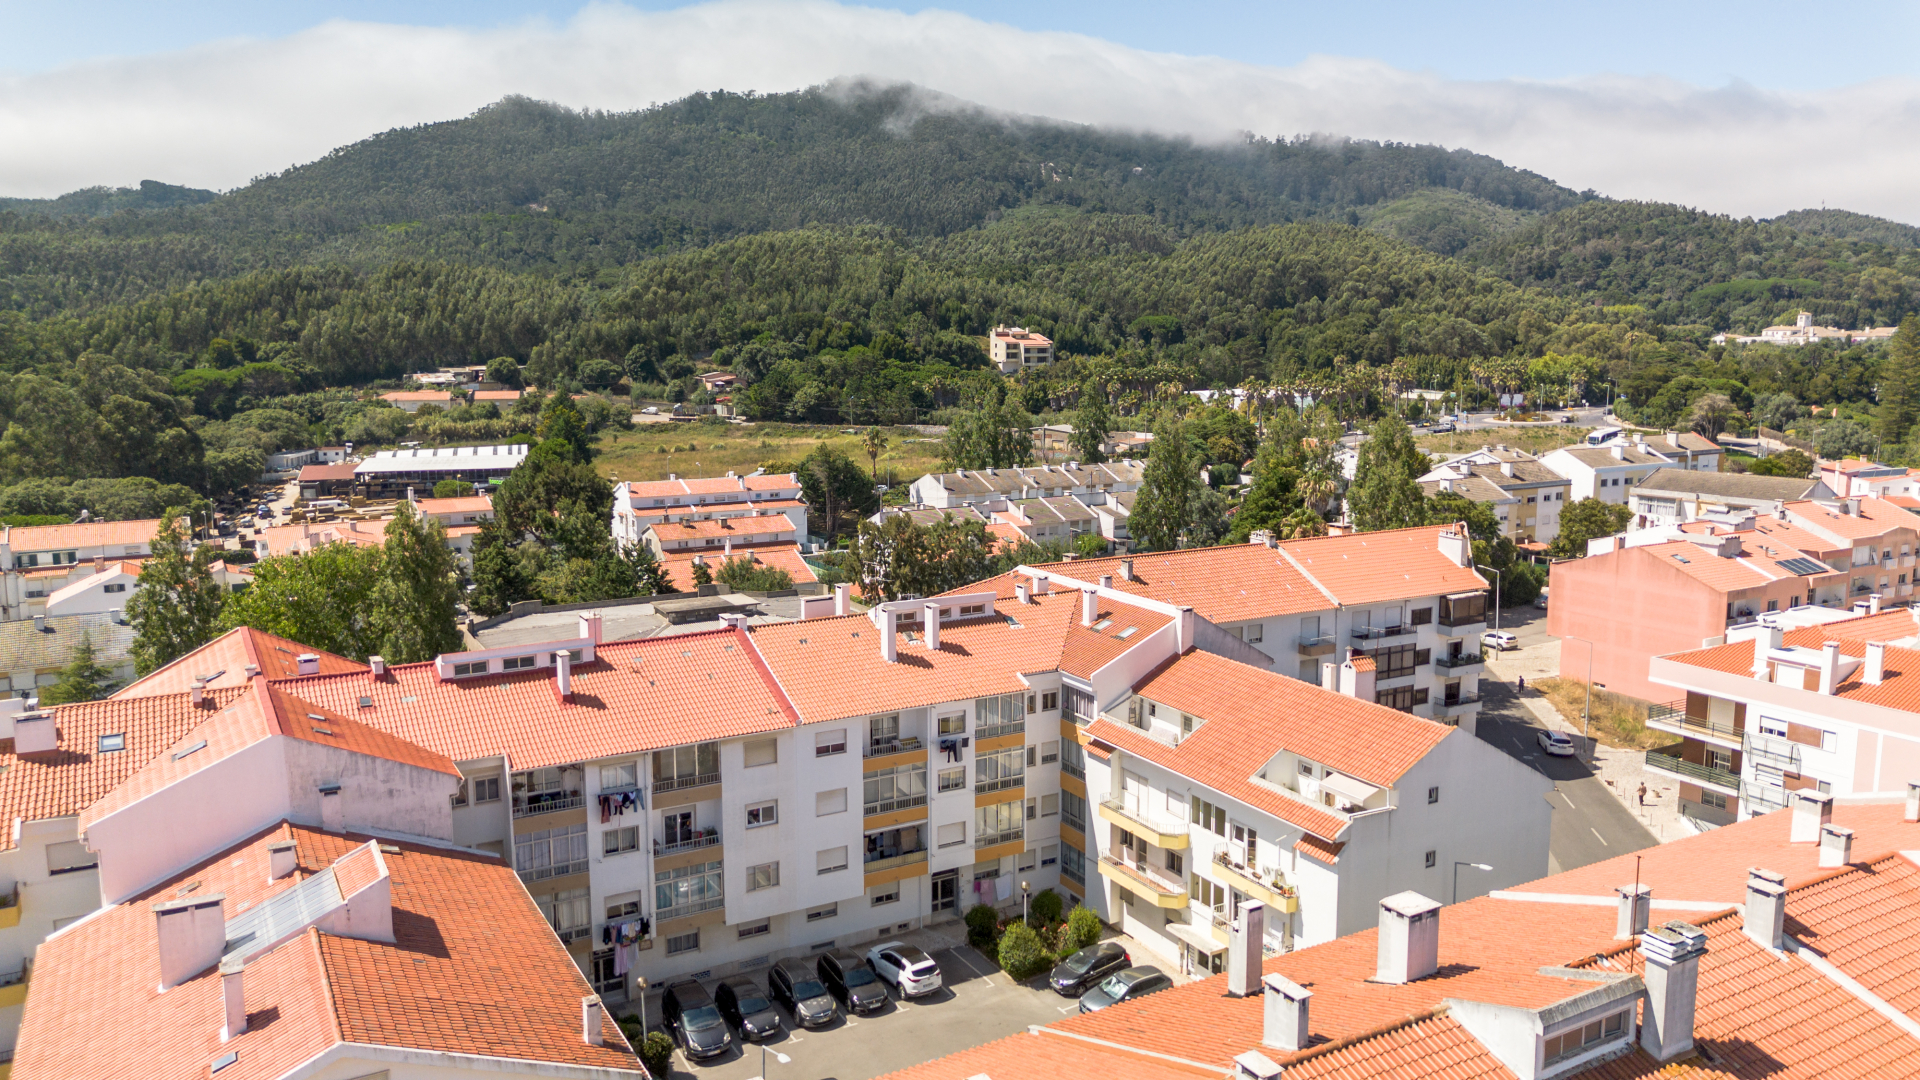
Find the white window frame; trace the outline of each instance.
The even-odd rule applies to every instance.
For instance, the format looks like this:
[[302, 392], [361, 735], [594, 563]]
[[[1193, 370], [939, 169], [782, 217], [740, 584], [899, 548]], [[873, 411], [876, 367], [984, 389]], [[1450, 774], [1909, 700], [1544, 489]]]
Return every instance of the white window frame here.
[[768, 862], [746, 867], [746, 891], [750, 893], [778, 887], [780, 883], [779, 861]]
[[[830, 816], [847, 812], [848, 806], [848, 792], [846, 788], [816, 792], [816, 817]], [[832, 807], [837, 802], [837, 809], [823, 809], [823, 806]], [[837, 800], [832, 797], [837, 796]]]
[[817, 851], [816, 856], [817, 874], [822, 875], [846, 870], [848, 866], [848, 847], [844, 845]]
[[778, 824], [777, 800], [764, 800], [746, 805], [745, 810], [746, 828], [753, 829]]

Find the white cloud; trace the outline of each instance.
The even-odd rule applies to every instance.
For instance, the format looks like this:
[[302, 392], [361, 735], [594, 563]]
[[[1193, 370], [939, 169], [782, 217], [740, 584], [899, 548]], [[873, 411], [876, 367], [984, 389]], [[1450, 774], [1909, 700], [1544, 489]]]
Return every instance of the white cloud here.
[[632, 109], [704, 89], [784, 91], [850, 76], [911, 81], [994, 109], [1216, 139], [1242, 130], [1277, 136], [1316, 131], [1471, 148], [1568, 184], [1617, 197], [1675, 201], [1729, 214], [1763, 216], [1824, 203], [1919, 223], [1920, 214], [1920, 80], [1886, 79], [1823, 92], [1773, 93], [1740, 84], [1712, 90], [1661, 79], [1606, 77], [1556, 83], [1452, 80], [1362, 60], [1320, 56], [1288, 69], [1148, 52], [1081, 35], [1030, 32], [939, 11], [911, 15], [824, 2], [726, 1], [650, 14], [615, 5], [590, 8], [569, 22], [480, 31], [334, 22], [279, 40], [217, 43], [166, 54], [103, 60], [0, 81], [0, 194], [49, 195], [96, 183], [130, 184], [144, 177], [226, 189], [393, 126], [459, 117], [513, 92], [583, 108]]

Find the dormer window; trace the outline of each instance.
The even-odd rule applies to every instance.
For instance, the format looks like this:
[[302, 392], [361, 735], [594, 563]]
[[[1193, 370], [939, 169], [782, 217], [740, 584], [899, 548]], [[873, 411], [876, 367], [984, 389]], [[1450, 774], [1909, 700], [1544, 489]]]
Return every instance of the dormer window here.
[[1620, 1038], [1625, 1032], [1628, 1013], [1623, 1011], [1587, 1023], [1583, 1025], [1546, 1038], [1544, 1055], [1545, 1063], [1552, 1063], [1581, 1053], [1598, 1044]]

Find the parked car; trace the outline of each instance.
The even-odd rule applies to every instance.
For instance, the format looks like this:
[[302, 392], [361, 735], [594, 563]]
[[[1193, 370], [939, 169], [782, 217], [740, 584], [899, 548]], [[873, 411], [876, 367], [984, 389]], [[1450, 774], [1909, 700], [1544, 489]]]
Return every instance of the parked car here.
[[1487, 631], [1482, 634], [1481, 642], [1484, 647], [1499, 651], [1505, 651], [1519, 648], [1517, 637], [1513, 633], [1504, 631]]
[[862, 958], [847, 952], [831, 952], [820, 956], [816, 964], [817, 974], [828, 990], [849, 1013], [862, 1015], [879, 1011], [885, 1007], [889, 999], [887, 989], [879, 980], [872, 967]]
[[740, 975], [723, 980], [716, 988], [714, 996], [717, 1008], [742, 1042], [762, 1041], [778, 1035], [782, 1028], [782, 1022], [766, 991], [748, 976]]
[[1576, 756], [1577, 750], [1574, 740], [1566, 733], [1542, 730], [1538, 734], [1537, 739], [1543, 750], [1550, 756]]
[[1097, 1011], [1123, 1001], [1130, 1001], [1171, 987], [1173, 983], [1170, 977], [1154, 966], [1143, 966], [1129, 968], [1111, 975], [1080, 997], [1079, 1008], [1082, 1013]]
[[1431, 434], [1452, 433], [1457, 429], [1453, 423], [1444, 421], [1433, 424], [1429, 429]]
[[1536, 598], [1534, 602], [1534, 607], [1541, 610], [1547, 610], [1549, 601], [1547, 592], [1542, 592]]
[[659, 415], [659, 408], [654, 406], [649, 406], [642, 409], [641, 412], [644, 415]]
[[1104, 942], [1083, 949], [1063, 959], [1051, 972], [1048, 982], [1053, 989], [1064, 996], [1078, 996], [1113, 974], [1131, 966], [1130, 955], [1116, 942]]
[[895, 941], [878, 944], [868, 951], [867, 960], [879, 977], [898, 991], [903, 998], [919, 997], [938, 990], [942, 987], [941, 974], [936, 963], [921, 949]]
[[663, 996], [664, 1017], [672, 1037], [679, 1042], [689, 1058], [697, 1059], [714, 1057], [724, 1053], [731, 1047], [732, 1041], [725, 1022], [711, 997], [696, 981], [686, 980], [669, 985]]
[[800, 958], [787, 958], [777, 962], [769, 972], [768, 983], [771, 996], [788, 1010], [802, 1028], [820, 1028], [832, 1023], [840, 1013], [837, 1004], [813, 970]]

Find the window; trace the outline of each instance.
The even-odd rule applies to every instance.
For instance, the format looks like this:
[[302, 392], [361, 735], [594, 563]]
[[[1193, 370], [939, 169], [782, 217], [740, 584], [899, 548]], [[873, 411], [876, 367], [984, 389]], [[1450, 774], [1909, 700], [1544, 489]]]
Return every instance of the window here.
[[83, 842], [76, 840], [48, 844], [45, 849], [49, 874], [56, 874], [97, 867], [97, 854], [86, 849]]
[[1430, 804], [1438, 804], [1440, 797], [1440, 788], [1436, 786], [1429, 788], [1427, 792], [1427, 802]]
[[937, 733], [941, 736], [948, 736], [964, 734], [966, 730], [966, 717], [963, 713], [954, 715], [941, 717], [937, 719]]
[[845, 812], [847, 808], [847, 788], [828, 790], [816, 793], [816, 816], [828, 816]]
[[723, 896], [722, 865], [720, 861], [655, 872], [655, 918], [662, 919], [714, 909], [721, 906]]
[[1030, 821], [1036, 819], [1038, 815], [1037, 799], [1031, 797], [1025, 800], [1025, 819]]
[[777, 808], [777, 800], [770, 800], [749, 804], [746, 808], [746, 827], [750, 829], [777, 823], [778, 819]]
[[654, 791], [658, 792], [698, 786], [719, 781], [718, 743], [708, 742], [655, 752], [653, 762]]
[[777, 861], [747, 867], [746, 875], [746, 891], [751, 892], [779, 886], [779, 865]]
[[1412, 609], [1410, 621], [1413, 626], [1431, 625], [1433, 619], [1433, 607]]
[[923, 761], [867, 773], [863, 782], [863, 813], [869, 816], [924, 805], [927, 799], [926, 777], [927, 767]]
[[[1226, 835], [1227, 829], [1225, 809], [1195, 796], [1191, 798], [1191, 821], [1202, 828], [1206, 828], [1219, 835]], [[1311, 765], [1305, 765], [1304, 769], [1310, 771]]]
[[1040, 748], [1040, 755], [1039, 760], [1041, 764], [1053, 763], [1059, 759], [1060, 744], [1058, 740], [1041, 743]]
[[1727, 808], [1727, 795], [1701, 789], [1699, 801], [1703, 805], [1725, 811]]
[[603, 840], [603, 854], [608, 855], [620, 854], [637, 850], [639, 829], [636, 825], [603, 830], [602, 834]]
[[666, 944], [666, 953], [670, 956], [691, 952], [698, 952], [700, 947], [699, 931], [696, 929], [683, 934], [668, 937]]
[[1411, 686], [1376, 690], [1376, 702], [1391, 708], [1405, 712], [1410, 711], [1415, 703], [1415, 691]]
[[1182, 856], [1177, 852], [1168, 850], [1165, 854], [1165, 868], [1177, 878], [1184, 875], [1184, 864]]
[[115, 593], [124, 593], [127, 588], [125, 582], [119, 583], [110, 583], [103, 586], [103, 592], [112, 594]]
[[899, 884], [895, 883], [876, 887], [876, 891], [871, 895], [871, 906], [877, 906], [897, 902], [899, 898]]
[[777, 739], [768, 738], [748, 741], [743, 744], [744, 762], [745, 767], [750, 768], [775, 764], [777, 760]]
[[606, 920], [610, 922], [636, 917], [640, 914], [639, 892], [629, 892], [608, 897], [606, 901]]
[[610, 948], [593, 952], [591, 960], [591, 979], [593, 987], [597, 992], [606, 993], [624, 989], [626, 979], [625, 975], [617, 972], [614, 951]]
[[738, 939], [746, 939], [770, 933], [770, 919], [762, 919], [755, 922], [743, 924], [738, 927], [737, 933]]
[[1066, 688], [1065, 716], [1074, 720], [1091, 722], [1096, 710], [1091, 692], [1070, 686]]
[[583, 936], [590, 929], [589, 890], [585, 888], [577, 888], [535, 897], [535, 902], [555, 932], [561, 935], [563, 941], [571, 940], [576, 936]]
[[1424, 856], [1424, 866], [1427, 868], [1434, 868], [1437, 864], [1437, 852], [1433, 850], [1428, 850]]
[[869, 722], [869, 754], [893, 752], [901, 748], [899, 713], [873, 717]]
[[961, 822], [939, 826], [937, 832], [937, 846], [943, 848], [965, 844], [965, 824]]
[[1061, 817], [1062, 825], [1084, 833], [1086, 828], [1087, 806], [1086, 800], [1073, 792], [1063, 791], [1061, 795]]
[[976, 808], [975, 833], [975, 847], [985, 847], [1017, 840], [1024, 835], [1023, 805], [1018, 802], [1004, 802]]
[[1058, 709], [1059, 699], [1059, 693], [1055, 691], [1041, 693], [1040, 709], [1043, 711], [1054, 711]]
[[532, 668], [536, 666], [536, 657], [532, 655], [503, 658], [501, 662], [503, 672]]
[[1059, 811], [1059, 796], [1055, 794], [1047, 794], [1040, 797], [1040, 817], [1055, 817]]
[[605, 792], [631, 790], [638, 786], [638, 762], [627, 762], [600, 766], [600, 790]]
[[477, 804], [499, 801], [500, 797], [500, 779], [498, 775], [473, 779], [470, 783], [472, 794], [472, 801]]
[[1017, 872], [1023, 873], [1031, 871], [1037, 866], [1037, 859], [1038, 853], [1036, 849], [1027, 849], [1019, 854], [1017, 865]]
[[1264, 623], [1254, 623], [1245, 627], [1245, 634], [1244, 639], [1247, 643], [1254, 644], [1262, 643], [1264, 639]]
[[1416, 654], [1418, 650], [1411, 643], [1373, 650], [1365, 653], [1376, 661], [1377, 679], [1389, 679], [1412, 675], [1417, 665]]
[[457, 663], [453, 665], [453, 674], [455, 678], [471, 676], [487, 674], [487, 661], [478, 661], [477, 662]]
[[1040, 863], [1041, 867], [1057, 865], [1059, 857], [1059, 845], [1052, 844], [1042, 846]]
[[1024, 731], [1024, 695], [1013, 694], [976, 699], [978, 721], [976, 735], [981, 738]]
[[1085, 885], [1085, 853], [1078, 848], [1064, 844], [1061, 849], [1061, 874], [1068, 880]]
[[1706, 748], [1707, 760], [1707, 765], [1711, 768], [1723, 771], [1730, 771], [1732, 766], [1732, 751], [1712, 746]]
[[1026, 704], [1026, 713], [1031, 714], [1038, 712], [1038, 698], [1037, 694], [1028, 694]]
[[514, 838], [515, 867], [523, 881], [534, 881], [587, 871], [587, 841], [586, 824], [582, 822], [574, 825], [520, 834]]
[[965, 766], [941, 770], [938, 775], [938, 788], [939, 792], [945, 792], [965, 789], [967, 785]]
[[817, 732], [815, 737], [816, 743], [816, 757], [827, 756], [844, 753], [846, 749], [846, 729], [835, 729], [828, 731]]
[[115, 734], [102, 734], [98, 740], [98, 753], [107, 753], [125, 750], [125, 733], [119, 733]]
[[837, 903], [807, 910], [805, 920], [810, 923], [833, 918], [837, 916]]
[[1545, 1061], [1550, 1062], [1580, 1053], [1590, 1046], [1621, 1036], [1625, 1032], [1627, 1012], [1619, 1012], [1556, 1035], [1548, 1037], [1545, 1041]]
[[1190, 894], [1194, 900], [1210, 908], [1215, 914], [1224, 916], [1228, 897], [1228, 888], [1196, 873], [1190, 877]]
[[1036, 768], [1038, 764], [1038, 746], [1029, 744], [1025, 749], [1025, 768]]
[[977, 756], [975, 790], [981, 794], [1024, 785], [1024, 752], [1022, 747], [1013, 747]]

